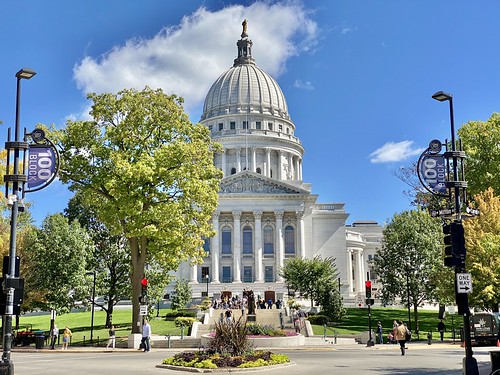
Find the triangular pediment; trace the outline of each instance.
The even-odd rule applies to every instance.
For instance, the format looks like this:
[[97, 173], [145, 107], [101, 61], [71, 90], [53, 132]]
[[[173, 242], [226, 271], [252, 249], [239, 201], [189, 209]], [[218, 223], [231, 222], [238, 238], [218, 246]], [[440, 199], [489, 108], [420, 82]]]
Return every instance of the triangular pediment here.
[[225, 178], [221, 181], [220, 188], [220, 194], [309, 194], [310, 192], [282, 181], [278, 181], [253, 172], [245, 171]]

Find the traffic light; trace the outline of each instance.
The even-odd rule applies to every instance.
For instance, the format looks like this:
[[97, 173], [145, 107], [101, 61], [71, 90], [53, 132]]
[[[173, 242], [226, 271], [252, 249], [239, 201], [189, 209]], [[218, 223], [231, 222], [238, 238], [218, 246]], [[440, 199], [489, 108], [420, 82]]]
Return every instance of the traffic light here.
[[139, 298], [140, 303], [145, 304], [147, 304], [147, 292], [148, 282], [147, 278], [143, 278], [141, 281], [141, 295]]
[[448, 267], [465, 267], [465, 262], [466, 250], [465, 245], [464, 230], [461, 222], [453, 222], [443, 226], [444, 240], [445, 248], [444, 253], [445, 251], [444, 265]]
[[366, 299], [370, 299], [371, 298], [372, 288], [372, 284], [370, 280], [366, 280], [368, 281], [365, 281], [365, 293]]

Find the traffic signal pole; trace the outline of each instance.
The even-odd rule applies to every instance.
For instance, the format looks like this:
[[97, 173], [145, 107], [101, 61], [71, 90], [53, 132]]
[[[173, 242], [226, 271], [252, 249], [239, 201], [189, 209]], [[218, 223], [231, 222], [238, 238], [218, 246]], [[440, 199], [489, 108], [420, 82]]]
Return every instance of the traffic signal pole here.
[[[460, 189], [465, 189], [468, 184], [464, 181], [459, 180], [458, 165], [458, 159], [465, 159], [465, 153], [461, 150], [457, 151], [454, 124], [454, 116], [452, 95], [440, 91], [434, 94], [431, 98], [441, 101], [449, 101], [450, 120], [451, 130], [451, 145], [452, 151], [444, 153], [448, 159], [451, 155], [452, 161], [453, 181], [447, 181], [447, 187], [453, 189], [455, 212], [455, 226], [462, 228], [461, 205], [461, 193]], [[454, 282], [455, 286], [456, 301], [458, 306], [459, 313], [463, 314], [465, 352], [465, 356], [463, 362], [464, 375], [479, 375], [477, 362], [473, 355], [471, 344], [470, 317], [470, 312], [468, 300], [468, 295], [463, 293], [458, 293], [457, 274], [466, 272], [465, 262], [466, 254], [465, 246], [458, 251], [463, 253], [458, 262], [453, 262], [455, 278]], [[462, 237], [460, 242], [464, 244], [464, 234], [462, 229], [460, 236]], [[457, 248], [452, 251], [457, 253]]]

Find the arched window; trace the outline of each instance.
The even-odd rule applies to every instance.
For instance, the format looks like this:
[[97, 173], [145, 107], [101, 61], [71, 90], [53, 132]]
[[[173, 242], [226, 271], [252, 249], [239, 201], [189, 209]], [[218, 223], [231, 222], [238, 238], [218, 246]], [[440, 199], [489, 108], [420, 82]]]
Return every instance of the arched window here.
[[253, 241], [252, 228], [249, 226], [245, 226], [243, 229], [243, 255], [251, 255], [253, 252]]
[[256, 168], [256, 173], [261, 174], [261, 168]]
[[236, 169], [237, 168], [233, 167], [231, 169], [231, 175], [237, 174], [236, 173]]
[[221, 235], [222, 241], [222, 245], [221, 254], [232, 254], [232, 235], [231, 228], [227, 226], [226, 226], [222, 228], [222, 237]]
[[210, 255], [210, 238], [204, 238], [203, 250], [208, 254], [206, 255]]
[[263, 237], [264, 239], [264, 255], [274, 255], [274, 231], [272, 226], [268, 225], [266, 226], [265, 226], [263, 231], [264, 233]]
[[285, 251], [285, 255], [295, 255], [295, 233], [294, 229], [291, 225], [287, 225], [285, 228], [284, 233]]

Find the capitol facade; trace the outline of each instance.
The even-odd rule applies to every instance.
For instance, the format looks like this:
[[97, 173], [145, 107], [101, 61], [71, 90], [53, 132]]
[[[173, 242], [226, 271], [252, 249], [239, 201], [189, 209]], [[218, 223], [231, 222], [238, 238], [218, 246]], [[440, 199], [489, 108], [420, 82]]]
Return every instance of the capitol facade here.
[[[304, 147], [296, 134], [296, 126], [292, 121], [284, 94], [275, 79], [257, 66], [252, 54], [252, 42], [247, 33], [245, 20], [241, 37], [237, 42], [237, 56], [232, 67], [220, 75], [207, 93], [200, 122], [210, 130], [212, 138], [223, 146], [223, 152], [214, 156], [214, 164], [224, 172], [220, 187], [218, 208], [211, 218], [216, 235], [205, 241], [206, 258], [202, 264], [191, 266], [184, 262], [177, 271], [175, 276], [190, 281], [194, 299], [207, 295], [216, 298], [242, 295], [243, 290], [253, 290], [255, 295], [267, 299], [287, 299], [289, 291], [279, 272], [288, 258], [334, 257], [339, 273], [339, 289], [344, 299], [353, 301], [364, 295], [364, 284], [367, 279], [375, 280], [376, 276], [371, 273], [369, 265], [382, 238], [382, 227], [375, 222], [366, 221], [345, 225], [348, 214], [343, 203], [318, 203], [318, 196], [312, 193], [311, 184], [302, 180]], [[173, 284], [167, 290], [172, 292]]]

